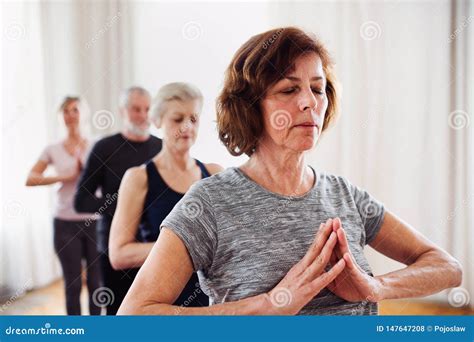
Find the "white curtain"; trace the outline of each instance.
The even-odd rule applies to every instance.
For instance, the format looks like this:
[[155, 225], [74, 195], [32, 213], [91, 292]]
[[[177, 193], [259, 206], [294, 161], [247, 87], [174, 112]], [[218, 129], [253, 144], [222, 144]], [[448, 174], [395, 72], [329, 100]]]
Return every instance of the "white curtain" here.
[[[117, 129], [120, 119], [116, 114], [118, 96], [122, 88], [129, 85], [132, 72], [130, 60], [132, 55], [129, 46], [131, 25], [128, 18], [128, 4], [114, 1], [60, 1], [2, 3], [2, 28], [5, 32], [3, 43], [2, 80], [2, 204], [0, 283], [2, 300], [13, 299], [26, 290], [47, 284], [61, 276], [59, 264], [53, 250], [52, 207], [54, 187], [25, 188], [24, 184], [29, 170], [45, 146], [65, 137], [65, 131], [58, 107], [61, 100], [65, 95], [81, 95], [86, 101], [86, 107], [82, 114], [87, 116], [83, 126], [86, 132], [100, 137]], [[96, 113], [105, 113], [106, 117], [97, 117]]]
[[[49, 189], [26, 189], [23, 185], [27, 171], [44, 145], [61, 137], [63, 133], [57, 111], [58, 101], [66, 94], [81, 94], [87, 99], [91, 112], [88, 128], [97, 137], [118, 130], [117, 101], [120, 89], [135, 84], [145, 86], [154, 94], [162, 84], [172, 81], [189, 81], [200, 87], [205, 96], [204, 113], [194, 155], [206, 162], [218, 162], [225, 166], [239, 165], [246, 157], [232, 158], [219, 142], [215, 129], [215, 99], [222, 85], [223, 73], [237, 48], [252, 35], [277, 26], [296, 25], [318, 34], [333, 53], [343, 90], [342, 115], [335, 127], [329, 131], [311, 156], [310, 161], [316, 168], [346, 176], [354, 183], [365, 188], [385, 203], [387, 207], [458, 258], [466, 269], [463, 288], [472, 295], [474, 282], [471, 266], [473, 253], [467, 244], [473, 240], [473, 105], [473, 53], [473, 7], [471, 1], [378, 1], [224, 3], [117, 1], [65, 1], [10, 3], [4, 5], [4, 27], [10, 27], [14, 39], [4, 41], [3, 81], [2, 136], [2, 194], [3, 198], [1, 282], [15, 288], [29, 281], [28, 286], [38, 286], [60, 275], [52, 248]], [[379, 274], [402, 266], [369, 249], [368, 253], [375, 272]], [[95, 115], [106, 111], [111, 122], [104, 127]], [[447, 301], [447, 292], [435, 297]]]
[[44, 37], [41, 33], [40, 3], [4, 3], [2, 16], [5, 33], [2, 50], [9, 53], [3, 53], [2, 72], [2, 187], [1, 263], [0, 283], [6, 300], [36, 286], [44, 285], [59, 274], [59, 268], [54, 256], [52, 240], [52, 221], [50, 215], [50, 197], [47, 189], [28, 189], [24, 186], [27, 171], [38, 157], [41, 149], [48, 140], [45, 94], [45, 72], [43, 55]]

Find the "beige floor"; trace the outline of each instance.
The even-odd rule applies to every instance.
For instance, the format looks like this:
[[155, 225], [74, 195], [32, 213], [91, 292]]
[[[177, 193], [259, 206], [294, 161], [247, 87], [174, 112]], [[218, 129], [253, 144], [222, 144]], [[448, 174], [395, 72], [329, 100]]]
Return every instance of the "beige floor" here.
[[[63, 287], [63, 281], [57, 281], [49, 286], [36, 290], [30, 292], [15, 301], [0, 314], [5, 315], [65, 315]], [[474, 315], [474, 310], [458, 308], [431, 303], [403, 300], [391, 300], [380, 303], [380, 315]], [[86, 288], [84, 288], [81, 295], [81, 301], [83, 309], [83, 314], [87, 314], [87, 295]]]

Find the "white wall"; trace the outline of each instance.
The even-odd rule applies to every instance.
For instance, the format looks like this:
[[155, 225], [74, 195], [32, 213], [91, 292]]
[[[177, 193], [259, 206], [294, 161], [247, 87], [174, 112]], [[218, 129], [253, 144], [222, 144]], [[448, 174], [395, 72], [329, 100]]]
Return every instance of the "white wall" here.
[[193, 150], [194, 155], [206, 162], [218, 162], [226, 167], [241, 164], [247, 157], [232, 157], [218, 140], [215, 124], [215, 100], [222, 85], [224, 72], [236, 50], [251, 36], [268, 29], [268, 3], [201, 3], [137, 2], [133, 8], [134, 36], [133, 48], [134, 52], [133, 83], [142, 84], [156, 94], [158, 88], [168, 82], [179, 81], [191, 82], [198, 86], [204, 94], [205, 100], [199, 138]]

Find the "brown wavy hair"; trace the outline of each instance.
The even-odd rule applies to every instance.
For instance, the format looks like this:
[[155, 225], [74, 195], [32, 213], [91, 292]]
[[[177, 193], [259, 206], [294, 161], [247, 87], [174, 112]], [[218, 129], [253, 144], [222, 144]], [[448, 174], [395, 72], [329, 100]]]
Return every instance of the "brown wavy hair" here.
[[333, 69], [334, 65], [327, 49], [314, 35], [307, 33], [296, 27], [285, 27], [272, 30], [253, 36], [238, 49], [226, 71], [223, 88], [216, 102], [218, 134], [220, 139], [232, 155], [237, 156], [245, 154], [249, 156], [255, 151], [264, 128], [261, 101], [265, 96], [267, 90], [293, 70], [295, 61], [302, 55], [313, 52], [318, 54], [322, 61], [323, 67], [327, 82], [326, 87], [326, 95], [328, 99], [328, 105], [323, 125], [322, 132], [326, 130], [338, 115], [338, 90], [337, 81]]

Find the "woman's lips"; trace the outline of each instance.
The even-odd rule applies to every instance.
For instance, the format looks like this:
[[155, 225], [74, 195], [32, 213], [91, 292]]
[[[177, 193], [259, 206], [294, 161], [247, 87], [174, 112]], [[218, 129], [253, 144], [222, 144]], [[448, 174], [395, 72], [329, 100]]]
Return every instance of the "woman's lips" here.
[[318, 125], [316, 124], [299, 124], [301, 125], [296, 125], [293, 127], [306, 128], [318, 128]]

